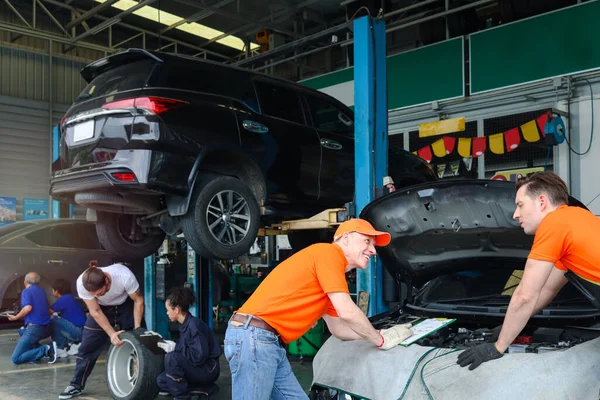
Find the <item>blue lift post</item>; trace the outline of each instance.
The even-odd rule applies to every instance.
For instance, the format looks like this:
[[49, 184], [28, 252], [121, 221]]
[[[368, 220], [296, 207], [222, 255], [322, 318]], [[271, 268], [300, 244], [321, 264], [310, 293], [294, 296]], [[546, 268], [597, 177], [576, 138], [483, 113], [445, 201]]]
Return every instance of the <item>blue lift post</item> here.
[[[52, 162], [55, 162], [59, 158], [60, 154], [60, 148], [59, 150], [60, 142], [60, 133], [57, 125], [52, 128]], [[52, 219], [56, 219], [60, 218], [60, 202], [52, 199]]]
[[[210, 265], [210, 261], [199, 257], [193, 248], [188, 243], [187, 248], [187, 281], [191, 286], [197, 299], [196, 303], [190, 307], [190, 312], [195, 316], [205, 321], [211, 330], [213, 330], [212, 288], [212, 265]], [[202, 288], [207, 289], [207, 295], [202, 298]], [[202, 279], [207, 279], [209, 282], [203, 282]], [[204, 311], [198, 307], [205, 307]], [[202, 271], [204, 267], [207, 271]]]
[[[356, 216], [359, 216], [363, 208], [376, 198], [377, 188], [383, 186], [383, 177], [387, 175], [388, 134], [386, 56], [386, 42], [385, 21], [366, 16], [354, 20], [354, 89], [355, 135], [355, 192]], [[357, 290], [369, 293], [368, 317], [378, 314], [388, 309], [383, 300], [383, 266], [378, 257], [376, 262], [372, 257], [367, 270], [357, 270]]]

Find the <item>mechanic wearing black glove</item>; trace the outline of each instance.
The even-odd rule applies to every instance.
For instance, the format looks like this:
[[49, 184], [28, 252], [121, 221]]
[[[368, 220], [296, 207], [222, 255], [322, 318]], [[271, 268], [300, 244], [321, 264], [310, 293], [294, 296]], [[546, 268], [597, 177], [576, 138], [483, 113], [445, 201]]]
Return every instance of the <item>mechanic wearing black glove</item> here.
[[473, 370], [478, 367], [481, 363], [502, 357], [503, 353], [499, 351], [496, 347], [494, 343], [486, 343], [468, 349], [462, 352], [458, 357], [457, 363], [462, 367], [464, 367], [470, 364], [469, 370]]
[[570, 206], [567, 185], [559, 176], [549, 170], [531, 174], [517, 179], [515, 200], [516, 208], [513, 217], [528, 235], [535, 235], [520, 282], [512, 295], [498, 338], [495, 342], [479, 345], [460, 354], [457, 361], [462, 367], [470, 365], [469, 370], [473, 370], [483, 362], [500, 358], [527, 324], [530, 318], [538, 313], [548, 305], [570, 279], [582, 285], [588, 285], [595, 300], [600, 299], [600, 254], [597, 250], [597, 233], [600, 229], [600, 219], [584, 207]]

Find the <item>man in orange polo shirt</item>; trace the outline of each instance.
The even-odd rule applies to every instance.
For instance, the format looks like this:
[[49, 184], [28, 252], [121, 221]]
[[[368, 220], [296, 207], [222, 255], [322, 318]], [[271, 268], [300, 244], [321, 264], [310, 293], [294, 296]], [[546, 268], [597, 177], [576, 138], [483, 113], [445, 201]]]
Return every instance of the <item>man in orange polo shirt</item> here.
[[268, 275], [253, 294], [230, 319], [224, 341], [224, 353], [229, 363], [232, 375], [232, 397], [237, 400], [292, 399], [307, 398], [291, 369], [283, 343], [290, 343], [305, 334], [320, 318], [324, 319], [331, 333], [341, 340], [367, 339], [377, 348], [385, 350], [395, 347], [412, 333], [409, 325], [397, 325], [387, 330], [377, 331], [350, 297], [345, 274], [354, 268], [367, 269], [369, 258], [376, 254], [375, 246], [384, 246], [390, 243], [390, 235], [385, 232], [376, 231], [369, 222], [361, 219], [353, 219], [341, 223], [335, 234], [333, 243], [319, 243], [302, 250], [280, 264]]
[[528, 257], [522, 278], [512, 297], [500, 332], [496, 342], [484, 344], [466, 350], [460, 354], [457, 362], [463, 367], [470, 364], [470, 371], [476, 368], [483, 362], [500, 358], [526, 325], [530, 317], [536, 314], [549, 304], [569, 279], [574, 285], [587, 291], [595, 297], [589, 298], [600, 309], [600, 253], [597, 236], [600, 231], [600, 219], [584, 208], [568, 206], [568, 189], [563, 180], [555, 173], [546, 171], [532, 174], [517, 181], [516, 208], [513, 218], [519, 221], [526, 234], [535, 235], [534, 242]]

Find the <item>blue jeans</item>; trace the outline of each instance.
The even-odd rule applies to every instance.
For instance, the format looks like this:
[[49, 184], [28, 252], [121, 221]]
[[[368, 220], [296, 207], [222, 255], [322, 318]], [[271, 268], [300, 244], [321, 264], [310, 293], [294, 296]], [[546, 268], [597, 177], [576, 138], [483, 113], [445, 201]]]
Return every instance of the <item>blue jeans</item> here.
[[67, 344], [75, 342], [80, 342], [82, 337], [83, 327], [79, 327], [75, 325], [71, 322], [61, 317], [55, 316], [52, 320], [51, 324], [52, 326], [52, 338], [57, 344], [57, 349], [64, 349]]
[[263, 400], [268, 399], [277, 400], [308, 399], [307, 395], [302, 388], [294, 375], [287, 357], [285, 348], [280, 344], [278, 336], [270, 331], [248, 325], [248, 321], [244, 325], [237, 327], [229, 323], [226, 331], [224, 343], [224, 353], [231, 370], [233, 400]]
[[20, 338], [13, 352], [11, 359], [14, 364], [21, 364], [39, 360], [47, 354], [47, 347], [40, 345], [39, 341], [48, 337], [51, 333], [50, 324], [44, 325], [28, 324], [26, 328], [21, 328], [19, 331]]

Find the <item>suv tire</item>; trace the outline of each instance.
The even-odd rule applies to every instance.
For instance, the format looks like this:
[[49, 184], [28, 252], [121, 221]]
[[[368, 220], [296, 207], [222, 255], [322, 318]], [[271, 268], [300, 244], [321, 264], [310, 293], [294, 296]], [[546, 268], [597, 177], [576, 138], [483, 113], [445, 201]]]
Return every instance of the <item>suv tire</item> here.
[[[145, 233], [141, 232], [138, 240], [132, 241], [127, 237], [130, 233], [131, 227], [135, 220], [136, 216], [127, 214], [120, 214], [97, 211], [97, 218], [96, 229], [99, 240], [108, 252], [118, 257], [125, 259], [137, 259], [144, 258], [156, 252], [163, 242], [166, 235], [165, 232], [158, 231], [154, 234]], [[138, 226], [137, 229], [143, 229]]]
[[226, 176], [214, 176], [203, 185], [197, 185], [190, 201], [190, 208], [182, 220], [182, 229], [188, 242], [195, 251], [203, 257], [211, 259], [230, 259], [246, 254], [255, 241], [260, 223], [260, 211], [256, 198], [248, 187], [239, 179]]

